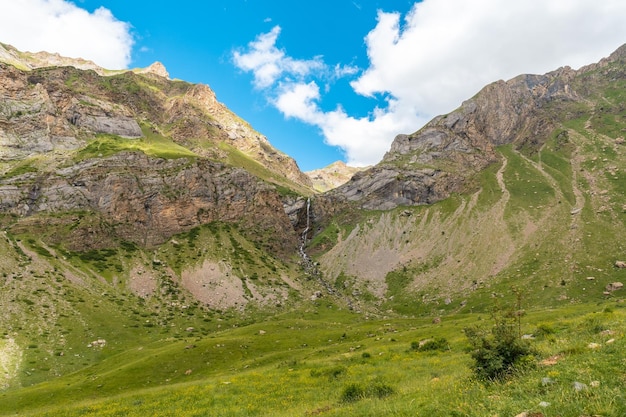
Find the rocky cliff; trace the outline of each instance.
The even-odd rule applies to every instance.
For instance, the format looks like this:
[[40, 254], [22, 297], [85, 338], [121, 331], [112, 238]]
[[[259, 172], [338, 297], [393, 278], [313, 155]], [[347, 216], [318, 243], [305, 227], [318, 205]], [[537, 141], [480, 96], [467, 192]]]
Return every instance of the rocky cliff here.
[[[273, 148], [266, 138], [220, 103], [208, 86], [170, 80], [164, 67], [157, 63], [145, 70], [109, 72], [86, 61], [69, 59], [45, 53], [24, 53], [0, 44], [0, 209], [5, 227], [23, 230], [37, 226], [48, 238], [48, 243], [61, 244], [70, 250], [91, 250], [115, 246], [121, 239], [147, 248], [165, 242], [170, 236], [213, 221], [229, 222], [244, 227], [249, 237], [277, 256], [287, 256], [297, 248], [297, 224], [291, 224], [288, 214], [290, 202], [285, 199], [285, 193], [309, 194], [313, 192], [309, 178], [299, 170], [294, 160]], [[89, 221], [83, 220], [84, 213], [90, 213]]]
[[[407, 135], [398, 135], [394, 140], [389, 151], [378, 165], [353, 177], [350, 181], [338, 189], [337, 193], [366, 208], [377, 209], [388, 209], [402, 205], [428, 204], [444, 199], [454, 193], [466, 190], [473, 185], [472, 176], [499, 159], [494, 150], [497, 146], [511, 143], [518, 147], [539, 147], [563, 117], [574, 117], [576, 105], [587, 101], [588, 87], [581, 81], [584, 77], [599, 76], [598, 72], [612, 64], [623, 62], [626, 48], [622, 47], [601, 62], [576, 71], [566, 67], [544, 75], [521, 75], [508, 81], [497, 81], [485, 87], [474, 97], [466, 101], [456, 111], [435, 118], [417, 132]], [[569, 112], [562, 110], [567, 107], [572, 108]]]
[[130, 71], [113, 71], [105, 70], [88, 61], [65, 58], [44, 52], [34, 54], [20, 52], [9, 46], [0, 44], [1, 79], [0, 128], [0, 158], [7, 160], [24, 157], [35, 153], [78, 148], [99, 133], [138, 138], [144, 136], [139, 125], [149, 126], [154, 132], [171, 139], [201, 156], [233, 164], [242, 164], [241, 157], [233, 157], [233, 150], [267, 170], [266, 179], [283, 184], [283, 178], [303, 192], [311, 191], [312, 185], [308, 177], [301, 172], [293, 159], [273, 148], [266, 138], [233, 113], [216, 98], [209, 86], [169, 80], [169, 75], [162, 64], [156, 63], [147, 68]]
[[[295, 235], [288, 218], [283, 211], [283, 202], [273, 187], [241, 169], [201, 159], [155, 159], [141, 153], [122, 152], [109, 157], [90, 159], [46, 172], [30, 172], [3, 179], [0, 185], [0, 212], [20, 218], [13, 227], [19, 228], [36, 223], [42, 232], [49, 228], [49, 243], [62, 245], [72, 250], [90, 250], [115, 246], [116, 239], [132, 242], [141, 246], [150, 247], [165, 241], [171, 236], [199, 225], [215, 221], [236, 222], [246, 228], [281, 236], [267, 248], [277, 253], [287, 253], [296, 247]], [[101, 221], [97, 227], [91, 222], [82, 222], [79, 216], [64, 213], [89, 212], [96, 213]], [[60, 225], [67, 225], [69, 221], [72, 225], [67, 235], [51, 233]]]

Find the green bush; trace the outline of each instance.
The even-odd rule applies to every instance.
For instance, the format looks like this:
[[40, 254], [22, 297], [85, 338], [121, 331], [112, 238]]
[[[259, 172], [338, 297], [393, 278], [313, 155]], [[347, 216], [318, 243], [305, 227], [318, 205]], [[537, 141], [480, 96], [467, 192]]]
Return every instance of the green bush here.
[[353, 383], [346, 386], [342, 391], [341, 398], [341, 402], [354, 402], [359, 400], [365, 398], [365, 389], [357, 383]]
[[369, 385], [366, 392], [369, 397], [375, 397], [381, 399], [391, 395], [396, 391], [392, 387], [380, 381], [375, 381]]
[[495, 323], [490, 332], [474, 327], [464, 329], [465, 334], [472, 348], [471, 356], [474, 361], [473, 370], [478, 378], [484, 380], [496, 380], [511, 375], [517, 369], [534, 362], [534, 350], [527, 340], [521, 340], [518, 331], [518, 324], [515, 320], [503, 318], [495, 318]]
[[551, 335], [556, 333], [556, 331], [552, 325], [550, 324], [545, 323], [541, 323], [537, 325], [537, 328], [535, 332], [535, 335], [539, 337]]
[[345, 403], [354, 402], [366, 398], [376, 398], [380, 399], [385, 398], [393, 394], [395, 391], [392, 387], [388, 385], [381, 380], [377, 378], [368, 383], [365, 387], [356, 383], [351, 383], [343, 388], [340, 400]]
[[445, 350], [449, 350], [449, 345], [448, 341], [444, 338], [437, 338], [433, 339], [429, 339], [421, 343], [415, 341], [411, 343], [411, 350], [418, 351], [434, 351], [439, 350], [443, 351]]

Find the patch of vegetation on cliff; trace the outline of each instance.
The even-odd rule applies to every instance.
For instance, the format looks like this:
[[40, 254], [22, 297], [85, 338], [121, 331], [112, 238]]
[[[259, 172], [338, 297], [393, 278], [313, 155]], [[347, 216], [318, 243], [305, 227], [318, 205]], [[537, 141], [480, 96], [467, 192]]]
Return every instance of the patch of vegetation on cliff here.
[[227, 157], [226, 162], [230, 165], [244, 169], [253, 175], [268, 182], [276, 185], [280, 187], [284, 187], [281, 192], [284, 193], [284, 188], [292, 190], [300, 195], [309, 196], [313, 194], [313, 190], [293, 182], [284, 176], [270, 170], [246, 154], [225, 142], [219, 142], [218, 146], [222, 151], [226, 152]]
[[143, 127], [144, 137], [137, 139], [130, 139], [108, 134], [99, 134], [93, 139], [88, 142], [87, 146], [79, 150], [75, 156], [74, 161], [79, 162], [86, 159], [107, 157], [125, 151], [138, 151], [152, 157], [168, 159], [189, 158], [197, 158], [197, 155], [191, 151], [177, 144], [169, 138], [164, 137], [153, 131], [148, 127]]
[[26, 160], [14, 166], [7, 171], [3, 176], [4, 179], [7, 179], [19, 176], [25, 174], [34, 172], [38, 172], [38, 169], [32, 165], [31, 161]]

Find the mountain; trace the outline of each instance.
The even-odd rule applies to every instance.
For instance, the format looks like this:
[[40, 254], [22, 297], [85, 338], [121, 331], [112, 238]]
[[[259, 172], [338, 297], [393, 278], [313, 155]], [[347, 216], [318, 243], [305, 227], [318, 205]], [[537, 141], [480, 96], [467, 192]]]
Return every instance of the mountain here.
[[323, 168], [305, 172], [305, 173], [311, 180], [315, 189], [320, 192], [328, 191], [346, 183], [354, 174], [361, 171], [366, 168], [354, 167], [348, 166], [342, 161], [337, 161]]
[[[621, 403], [611, 400], [623, 385], [614, 353], [623, 350], [623, 282], [626, 278], [626, 147], [626, 45], [598, 63], [575, 70], [565, 67], [543, 75], [524, 75], [490, 84], [451, 113], [437, 117], [415, 133], [397, 136], [381, 163], [352, 174], [339, 163], [307, 177], [288, 156], [274, 149], [267, 139], [217, 101], [210, 87], [170, 79], [161, 64], [148, 70], [112, 71], [47, 53], [31, 54], [0, 46], [0, 313], [3, 337], [0, 341], [0, 414], [39, 413], [150, 415], [171, 403], [197, 415], [213, 409], [230, 410], [232, 415], [291, 415], [291, 408], [268, 391], [286, 393], [299, 415], [380, 415], [392, 409], [411, 415], [487, 415], [474, 402], [509, 416], [551, 400], [569, 415], [589, 396], [564, 391], [582, 377], [599, 406], [585, 414], [622, 415]], [[523, 330], [536, 335], [540, 353], [554, 364], [527, 371], [521, 390], [516, 382], [481, 386], [466, 371], [468, 346], [460, 329], [483, 321], [496, 307], [514, 303], [519, 334], [527, 310], [531, 321]], [[320, 194], [312, 188], [339, 177], [348, 182]], [[443, 350], [422, 352], [429, 339]], [[471, 388], [456, 401], [459, 382]], [[555, 381], [537, 388], [546, 374]], [[602, 363], [601, 376], [589, 374]]]
[[330, 221], [333, 232], [326, 234], [320, 264], [327, 281], [342, 281], [346, 287], [373, 294], [384, 306], [414, 312], [424, 307], [410, 300], [462, 310], [470, 301], [501, 293], [512, 286], [541, 289], [527, 295], [543, 305], [586, 300], [587, 276], [593, 276], [594, 297], [601, 299], [606, 285], [624, 278], [622, 271], [612, 268], [615, 261], [624, 257], [624, 246], [619, 237], [624, 232], [626, 203], [624, 185], [626, 118], [626, 45], [598, 63], [575, 70], [566, 67], [544, 75], [521, 75], [511, 80], [494, 82], [449, 114], [437, 117], [412, 135], [398, 135], [381, 163], [352, 177], [350, 181], [322, 197], [351, 202], [362, 209], [382, 211], [349, 225]]
[[[7, 45], [0, 45], [0, 61], [11, 65], [3, 67], [3, 91], [9, 99], [3, 105], [5, 121], [0, 157], [6, 160], [26, 156], [33, 152], [50, 152], [56, 149], [76, 148], [87, 139], [99, 134], [110, 134], [133, 138], [146, 137], [141, 129], [149, 129], [154, 134], [168, 138], [175, 145], [182, 145], [200, 156], [237, 165], [253, 164], [271, 182], [293, 182], [304, 192], [312, 187], [310, 181], [298, 168], [294, 160], [272, 147], [264, 136], [257, 132], [218, 101], [210, 87], [171, 80], [162, 64], [156, 63], [147, 68], [130, 71], [110, 71], [102, 69], [89, 61], [66, 58], [43, 52], [35, 54], [19, 52]], [[26, 144], [19, 141], [20, 129], [28, 131], [30, 136]]]
[[[121, 326], [134, 326], [128, 307], [168, 322], [181, 312], [199, 311], [194, 320], [202, 324], [209, 310], [242, 309], [249, 304], [270, 309], [290, 301], [289, 293], [298, 293], [308, 286], [293, 281], [301, 273], [292, 259], [300, 243], [306, 197], [314, 193], [309, 178], [299, 170], [294, 160], [273, 148], [267, 139], [217, 101], [210, 87], [168, 79], [162, 65], [156, 64], [145, 71], [104, 71], [83, 60], [73, 60], [44, 53], [28, 54], [3, 45], [0, 68], [0, 222], [4, 237], [0, 241], [0, 271], [5, 289], [0, 296], [6, 333], [23, 341], [43, 333], [42, 347], [67, 343], [65, 332], [101, 329], [100, 335], [114, 335]], [[85, 344], [77, 339], [68, 344], [77, 347]], [[38, 381], [36, 377], [23, 380], [26, 385]], [[115, 325], [106, 323], [115, 316]], [[54, 365], [49, 372], [60, 372]]]

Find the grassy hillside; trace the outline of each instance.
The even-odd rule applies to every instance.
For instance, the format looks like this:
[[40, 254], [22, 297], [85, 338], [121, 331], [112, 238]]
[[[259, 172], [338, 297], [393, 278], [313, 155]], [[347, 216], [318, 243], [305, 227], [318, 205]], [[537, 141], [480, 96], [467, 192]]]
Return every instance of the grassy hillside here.
[[334, 224], [311, 245], [325, 245], [330, 238], [337, 244], [318, 258], [326, 278], [347, 296], [364, 305], [372, 298], [380, 300], [381, 309], [408, 315], [432, 314], [439, 312], [469, 312], [486, 309], [497, 298], [507, 297], [513, 289], [521, 289], [531, 305], [557, 307], [588, 301], [599, 302], [606, 298], [605, 288], [609, 283], [626, 280], [626, 270], [614, 267], [615, 262], [624, 258], [625, 246], [621, 237], [626, 233], [625, 146], [620, 140], [594, 128], [594, 114], [565, 121], [538, 150], [520, 149], [508, 144], [499, 148], [500, 160], [475, 178], [476, 188], [466, 194], [455, 195], [437, 204], [370, 213], [348, 225]]
[[[232, 320], [236, 323], [248, 322], [287, 308], [298, 302], [301, 293], [306, 294], [308, 283], [299, 283], [297, 272], [247, 240], [235, 225], [212, 223], [175, 236], [161, 247], [144, 250], [129, 242], [118, 242], [116, 248], [84, 251], [69, 251], [61, 245], [50, 246], [44, 243], [44, 236], [26, 232], [15, 234], [3, 232], [0, 242], [1, 306], [1, 328], [7, 347], [7, 360], [0, 363], [7, 370], [0, 382], [1, 387], [29, 386], [86, 368], [125, 351], [158, 341], [175, 341], [190, 337], [206, 337], [223, 327], [229, 327]], [[105, 340], [105, 346], [99, 346], [99, 340]]]
[[[572, 305], [556, 310], [530, 311], [522, 320], [522, 333], [535, 335], [531, 343], [537, 351], [536, 359], [514, 377], [498, 382], [482, 382], [473, 377], [468, 343], [463, 334], [464, 327], [477, 325], [487, 328], [492, 324], [488, 313], [451, 315], [434, 324], [431, 318], [413, 319], [383, 318], [349, 313], [328, 302], [315, 302], [301, 312], [274, 316], [249, 325], [232, 322], [225, 328], [204, 336], [197, 335], [142, 343], [114, 354], [108, 345], [102, 348], [103, 358], [96, 364], [69, 375], [28, 388], [1, 392], [0, 410], [2, 414], [61, 416], [96, 415], [226, 416], [383, 415], [410, 416], [510, 416], [526, 411], [548, 416], [592, 415], [617, 416], [626, 414], [626, 399], [622, 391], [622, 359], [625, 311], [622, 303]], [[419, 343], [430, 339], [445, 341], [436, 347], [420, 349]]]

